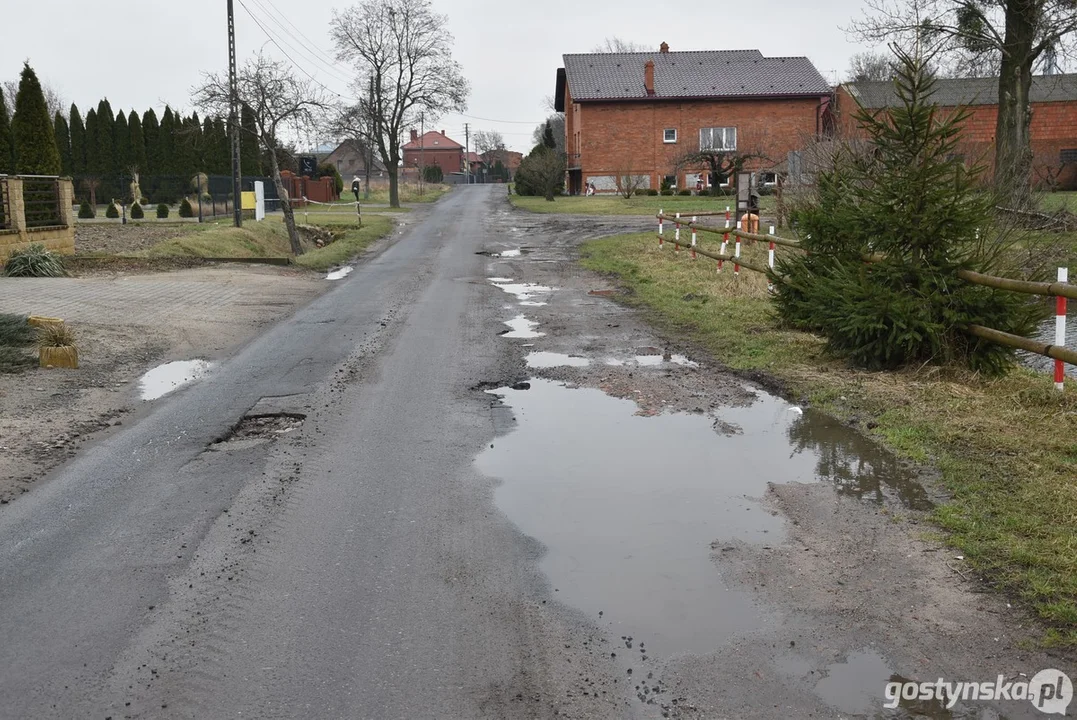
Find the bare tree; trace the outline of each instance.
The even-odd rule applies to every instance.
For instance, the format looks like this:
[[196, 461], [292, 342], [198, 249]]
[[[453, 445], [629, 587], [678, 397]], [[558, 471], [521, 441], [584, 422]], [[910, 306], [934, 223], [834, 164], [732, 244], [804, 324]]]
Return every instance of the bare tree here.
[[606, 37], [603, 42], [592, 48], [592, 53], [623, 53], [646, 52], [652, 49], [640, 43], [624, 40], [618, 37], [614, 36], [612, 37]]
[[365, 177], [365, 197], [369, 200], [374, 151], [377, 143], [375, 135], [377, 123], [372, 111], [373, 104], [367, 98], [353, 105], [339, 106], [330, 118], [327, 129], [332, 136], [339, 138], [363, 158]]
[[650, 176], [645, 174], [637, 174], [632, 172], [626, 168], [616, 173], [615, 178], [617, 189], [619, 194], [626, 199], [630, 199], [634, 195], [635, 195], [649, 183]]
[[999, 70], [998, 90], [999, 108], [996, 130], [995, 185], [1000, 194], [1014, 204], [1023, 205], [1029, 201], [1032, 160], [1030, 137], [1031, 108], [1029, 99], [1034, 65], [1046, 54], [1056, 68], [1058, 57], [1070, 54], [1077, 25], [1077, 4], [1072, 0], [868, 0], [864, 17], [852, 23], [851, 30], [862, 38], [872, 41], [895, 41], [903, 48], [914, 48], [925, 56], [938, 52], [967, 66], [980, 62], [997, 63]]
[[891, 58], [886, 55], [873, 52], [861, 52], [853, 55], [850, 59], [850, 65], [847, 75], [847, 82], [882, 81], [892, 80], [893, 75], [893, 67]]
[[432, 12], [429, 0], [365, 0], [345, 11], [334, 11], [330, 32], [340, 61], [358, 64], [359, 78], [354, 85], [357, 92], [367, 92], [367, 78], [374, 79], [370, 111], [377, 126], [373, 138], [389, 175], [390, 206], [399, 208], [399, 168], [402, 157], [401, 146], [405, 129], [416, 124], [420, 111], [430, 122], [445, 112], [465, 110], [470, 83], [462, 76], [461, 66], [452, 57], [453, 38], [448, 29], [448, 17]]
[[504, 160], [506, 149], [506, 145], [503, 137], [500, 132], [495, 131], [479, 130], [473, 136], [473, 144], [477, 153], [481, 156], [491, 165], [498, 160]]
[[[251, 109], [255, 122], [255, 131], [266, 155], [269, 159], [274, 182], [281, 204], [293, 255], [300, 255], [303, 251], [296, 226], [291, 200], [281, 178], [281, 155], [283, 151], [279, 135], [284, 129], [293, 128], [297, 130], [316, 126], [319, 116], [330, 108], [330, 104], [320, 87], [311, 82], [299, 80], [284, 62], [270, 59], [260, 53], [243, 65], [238, 74], [238, 100]], [[225, 117], [229, 112], [231, 96], [228, 75], [221, 73], [217, 74], [205, 73], [203, 85], [193, 90], [193, 103], [208, 113]]]

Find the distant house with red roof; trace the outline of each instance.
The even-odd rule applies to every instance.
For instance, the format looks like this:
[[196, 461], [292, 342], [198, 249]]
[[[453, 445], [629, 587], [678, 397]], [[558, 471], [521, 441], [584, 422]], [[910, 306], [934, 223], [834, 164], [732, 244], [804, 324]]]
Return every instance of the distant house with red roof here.
[[403, 159], [405, 168], [413, 172], [420, 167], [438, 166], [445, 175], [463, 172], [464, 165], [465, 147], [459, 143], [445, 135], [444, 131], [430, 131], [420, 136], [417, 130], [411, 129], [411, 140], [403, 146]]

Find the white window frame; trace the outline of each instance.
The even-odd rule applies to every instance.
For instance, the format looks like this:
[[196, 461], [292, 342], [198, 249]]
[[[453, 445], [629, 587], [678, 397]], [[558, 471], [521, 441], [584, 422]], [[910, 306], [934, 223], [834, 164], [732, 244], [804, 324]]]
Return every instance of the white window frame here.
[[701, 128], [699, 138], [700, 142], [699, 146], [701, 151], [709, 150], [723, 152], [735, 152], [737, 148], [737, 131], [736, 127], [709, 127], [705, 128]]
[[[678, 141], [678, 132], [676, 128], [665, 128], [663, 132], [663, 139], [664, 143], [669, 144], [676, 144]], [[674, 134], [671, 140], [668, 134], [672, 132]]]

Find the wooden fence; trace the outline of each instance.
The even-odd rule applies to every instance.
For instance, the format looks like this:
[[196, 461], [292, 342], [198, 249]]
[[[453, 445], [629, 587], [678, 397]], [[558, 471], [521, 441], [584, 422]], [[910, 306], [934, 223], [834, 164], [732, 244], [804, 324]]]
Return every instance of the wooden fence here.
[[[678, 213], [672, 217], [660, 211], [657, 216], [659, 248], [668, 242], [678, 248], [682, 247], [690, 249], [693, 259], [700, 255], [716, 260], [718, 273], [722, 272], [724, 263], [734, 263], [734, 277], [738, 277], [742, 267], [751, 271], [768, 275], [768, 288], [773, 290], [775, 254], [777, 246], [803, 250], [798, 241], [775, 235], [773, 225], [766, 234], [744, 232], [739, 221], [733, 226], [730, 212], [726, 210], [724, 227], [715, 227], [698, 223], [698, 217], [720, 215], [724, 213], [699, 213], [692, 215]], [[1059, 268], [1057, 283], [1034, 282], [987, 275], [967, 270], [958, 270], [958, 277], [969, 283], [1008, 291], [1056, 298], [1056, 322], [1054, 344], [1048, 344], [983, 326], [971, 325], [963, 329], [971, 335], [994, 343], [1047, 357], [1055, 360], [1054, 386], [1060, 391], [1064, 389], [1064, 363], [1077, 366], [1077, 351], [1066, 347], [1066, 319], [1067, 299], [1077, 299], [1077, 285], [1068, 283], [1068, 268]], [[768, 243], [768, 262], [766, 267], [741, 258], [742, 241]], [[710, 252], [698, 246], [698, 233], [722, 236], [719, 253]], [[666, 222], [673, 224], [673, 233], [667, 236], [665, 229]], [[878, 256], [865, 256], [864, 262], [878, 262]], [[690, 240], [681, 238], [682, 230], [690, 231]], [[727, 252], [731, 236], [734, 247], [732, 252]]]

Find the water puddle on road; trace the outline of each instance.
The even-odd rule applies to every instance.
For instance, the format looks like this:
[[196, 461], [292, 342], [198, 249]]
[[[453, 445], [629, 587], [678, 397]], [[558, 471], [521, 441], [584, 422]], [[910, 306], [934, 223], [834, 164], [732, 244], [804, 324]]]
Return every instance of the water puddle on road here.
[[530, 320], [521, 314], [508, 321], [503, 322], [510, 327], [510, 331], [504, 334], [503, 337], [510, 338], [535, 338], [544, 336], [545, 333], [534, 331], [539, 323]]
[[657, 355], [643, 355], [635, 356], [634, 360], [637, 365], [647, 367], [660, 366], [666, 363], [671, 363], [688, 367], [697, 368], [699, 364], [682, 355], [674, 354], [669, 356]]
[[327, 280], [339, 280], [344, 278], [352, 272], [354, 268], [350, 266], [346, 266], [330, 272], [326, 277]]
[[212, 363], [204, 360], [191, 360], [171, 362], [157, 367], [144, 374], [139, 381], [140, 396], [142, 400], [155, 400], [185, 385], [201, 378], [212, 368]]
[[796, 414], [783, 400], [764, 394], [749, 407], [722, 408], [717, 419], [700, 414], [637, 415], [635, 402], [608, 396], [597, 389], [574, 389], [553, 381], [532, 378], [529, 390], [491, 389], [515, 415], [516, 427], [476, 459], [478, 470], [503, 481], [495, 495], [497, 506], [526, 534], [542, 542], [548, 548], [541, 564], [559, 599], [611, 624], [611, 636], [632, 636], [656, 656], [714, 651], [726, 638], [759, 626], [763, 612], [747, 593], [726, 588], [711, 557], [712, 542], [780, 543], [784, 525], [758, 502], [770, 483], [834, 481], [841, 493], [862, 496], [917, 496], [909, 477], [889, 474], [897, 468], [879, 457], [879, 450], [858, 445], [850, 430], [841, 435], [820, 424], [815, 413]]
[[527, 366], [531, 368], [579, 367], [587, 367], [591, 362], [587, 358], [560, 353], [539, 351], [529, 353], [526, 357]]
[[538, 306], [547, 305], [546, 300], [554, 288], [533, 283], [518, 283], [506, 278], [489, 278], [491, 283], [505, 292], [516, 297], [521, 305]]

